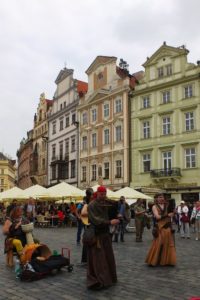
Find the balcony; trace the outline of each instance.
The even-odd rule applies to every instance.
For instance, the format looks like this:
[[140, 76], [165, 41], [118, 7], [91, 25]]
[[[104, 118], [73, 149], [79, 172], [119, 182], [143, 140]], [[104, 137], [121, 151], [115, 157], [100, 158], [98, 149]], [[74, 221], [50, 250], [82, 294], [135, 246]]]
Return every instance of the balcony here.
[[179, 168], [168, 168], [164, 169], [155, 169], [150, 171], [150, 176], [155, 179], [164, 179], [168, 178], [168, 179], [170, 178], [175, 180], [180, 178], [181, 176], [181, 169]]

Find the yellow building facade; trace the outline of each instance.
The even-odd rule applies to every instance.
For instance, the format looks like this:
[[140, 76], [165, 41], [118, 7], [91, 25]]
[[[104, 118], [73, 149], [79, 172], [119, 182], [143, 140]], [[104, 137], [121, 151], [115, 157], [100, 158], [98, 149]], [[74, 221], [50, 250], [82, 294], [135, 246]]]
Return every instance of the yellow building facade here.
[[194, 201], [199, 198], [200, 186], [200, 113], [200, 61], [196, 64], [188, 63], [187, 58], [189, 51], [183, 46], [177, 48], [169, 46], [164, 42], [162, 46], [144, 63], [145, 72], [143, 78], [132, 93], [131, 110], [131, 186], [135, 188], [158, 188], [166, 190], [170, 197], [175, 199], [177, 203], [181, 200]]
[[6, 191], [7, 190], [15, 186], [16, 176], [16, 161], [8, 158], [2, 153], [0, 153], [0, 192]]

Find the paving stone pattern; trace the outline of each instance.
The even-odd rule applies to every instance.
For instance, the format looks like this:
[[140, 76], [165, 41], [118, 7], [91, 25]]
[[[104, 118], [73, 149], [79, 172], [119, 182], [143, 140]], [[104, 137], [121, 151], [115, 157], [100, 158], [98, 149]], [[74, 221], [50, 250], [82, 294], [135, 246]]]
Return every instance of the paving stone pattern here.
[[117, 267], [118, 279], [118, 283], [111, 288], [99, 291], [88, 291], [86, 287], [86, 268], [78, 266], [80, 262], [81, 252], [81, 246], [76, 246], [76, 228], [38, 228], [34, 230], [34, 235], [39, 238], [41, 242], [49, 246], [50, 250], [56, 250], [60, 252], [62, 247], [70, 247], [71, 251], [71, 261], [74, 265], [74, 269], [71, 274], [65, 268], [55, 275], [49, 276], [42, 280], [26, 283], [15, 278], [14, 270], [6, 267], [5, 262], [5, 257], [3, 253], [4, 237], [0, 226], [0, 268], [1, 272], [0, 281], [0, 300], [52, 300], [56, 299], [63, 300], [72, 300], [83, 299], [93, 300], [97, 299], [102, 300], [122, 299], [147, 300], [188, 300], [193, 296], [200, 296], [200, 241], [195, 241], [194, 234], [191, 234], [191, 239], [182, 239], [176, 233], [177, 267], [149, 267], [145, 265], [144, 260], [151, 243], [152, 237], [150, 231], [145, 231], [143, 243], [135, 243], [135, 233], [127, 233], [125, 236], [125, 243], [113, 243]]

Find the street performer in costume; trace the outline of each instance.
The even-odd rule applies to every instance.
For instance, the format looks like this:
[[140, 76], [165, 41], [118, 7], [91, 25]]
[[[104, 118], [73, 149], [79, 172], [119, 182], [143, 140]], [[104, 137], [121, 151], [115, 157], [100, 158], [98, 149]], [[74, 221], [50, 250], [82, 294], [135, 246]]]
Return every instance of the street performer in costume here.
[[110, 286], [117, 282], [117, 278], [115, 260], [113, 251], [112, 246], [111, 236], [109, 232], [109, 225], [115, 225], [119, 224], [119, 220], [115, 219], [109, 220], [109, 209], [110, 205], [106, 198], [106, 189], [103, 185], [97, 188], [97, 199], [91, 202], [88, 206], [88, 214], [89, 222], [95, 229], [96, 242], [88, 248], [88, 258], [87, 281], [87, 287], [90, 289], [99, 289]]
[[146, 263], [151, 266], [162, 265], [160, 266], [169, 265], [175, 266], [176, 262], [176, 253], [173, 234], [172, 229], [171, 219], [175, 212], [168, 212], [168, 206], [163, 194], [157, 194], [155, 197], [155, 204], [152, 209], [153, 214], [156, 220], [155, 228], [153, 229], [154, 239], [148, 254], [146, 258]]

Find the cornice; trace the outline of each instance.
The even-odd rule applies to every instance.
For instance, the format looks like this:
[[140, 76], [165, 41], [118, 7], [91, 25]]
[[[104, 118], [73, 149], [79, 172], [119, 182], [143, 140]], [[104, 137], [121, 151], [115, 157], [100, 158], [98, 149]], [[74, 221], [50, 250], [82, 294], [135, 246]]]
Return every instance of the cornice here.
[[[179, 84], [187, 83], [194, 80], [200, 80], [200, 73], [198, 73], [193, 75], [181, 78], [169, 81], [169, 82], [162, 83], [149, 87], [147, 87], [143, 89], [136, 91], [138, 90], [134, 90], [132, 93], [132, 98], [134, 98], [136, 96], [146, 94], [154, 91], [161, 90], [167, 88], [172, 87]], [[149, 82], [145, 82], [146, 84]]]

